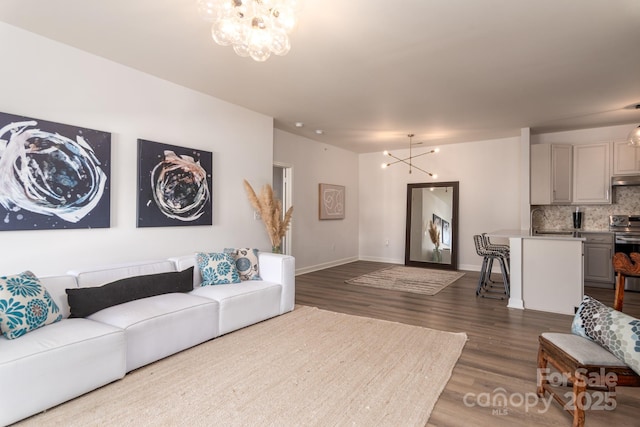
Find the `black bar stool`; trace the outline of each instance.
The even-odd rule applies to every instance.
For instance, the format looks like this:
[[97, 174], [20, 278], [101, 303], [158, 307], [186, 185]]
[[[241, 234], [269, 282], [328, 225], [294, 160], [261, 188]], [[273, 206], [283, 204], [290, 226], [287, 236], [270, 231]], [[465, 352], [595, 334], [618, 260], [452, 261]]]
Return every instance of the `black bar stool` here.
[[[486, 233], [482, 233], [482, 237], [485, 248], [489, 250], [499, 252], [502, 256], [505, 262], [506, 271], [508, 276], [510, 277], [510, 249], [509, 245], [499, 244], [495, 244], [491, 242], [489, 237]], [[491, 280], [491, 275], [493, 263], [493, 259], [489, 259], [488, 274], [487, 278], [490, 283], [497, 283]]]
[[[490, 298], [504, 299], [509, 296], [509, 276], [507, 264], [508, 257], [505, 257], [506, 252], [504, 250], [488, 249], [486, 241], [486, 236], [480, 235], [473, 236], [477, 254], [483, 257], [483, 260], [476, 292], [476, 296], [480, 296]], [[504, 290], [498, 292], [492, 291], [488, 285], [490, 280], [491, 268], [494, 260], [498, 260], [501, 268]], [[500, 296], [494, 296], [490, 293], [495, 293]]]

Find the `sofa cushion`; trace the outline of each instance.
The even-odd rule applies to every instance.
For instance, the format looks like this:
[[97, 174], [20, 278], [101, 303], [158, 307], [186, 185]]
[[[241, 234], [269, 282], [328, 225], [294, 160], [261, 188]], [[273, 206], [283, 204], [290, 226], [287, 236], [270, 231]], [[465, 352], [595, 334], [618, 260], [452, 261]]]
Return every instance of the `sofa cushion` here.
[[75, 276], [79, 287], [89, 287], [100, 286], [122, 279], [130, 277], [171, 272], [176, 271], [175, 264], [169, 260], [152, 260], [150, 261], [143, 261], [85, 268], [70, 270], [68, 274]]
[[213, 286], [202, 286], [194, 290], [189, 294], [214, 300], [219, 303], [219, 334], [222, 335], [281, 314], [280, 309], [281, 305], [282, 285], [270, 282], [260, 281], [245, 281], [238, 284], [233, 284]]
[[78, 288], [66, 290], [69, 302], [71, 318], [85, 317], [103, 309], [116, 305], [135, 300], [168, 293], [187, 292], [193, 290], [193, 267], [179, 272], [170, 272], [130, 277], [97, 287]]
[[0, 277], [0, 330], [6, 338], [13, 339], [21, 336], [30, 331], [58, 321], [63, 317], [57, 305], [35, 275], [30, 270], [19, 274]]
[[127, 372], [211, 339], [218, 335], [219, 302], [185, 293], [174, 293], [155, 296], [128, 302], [104, 309], [91, 315], [88, 319], [114, 326], [125, 331], [126, 345], [126, 360]]
[[574, 334], [588, 338], [598, 343], [624, 362], [637, 373], [640, 374], [640, 320], [615, 310], [588, 296], [585, 296], [574, 317], [571, 330]]
[[8, 340], [0, 335], [0, 409], [0, 426], [8, 425], [74, 398], [123, 377], [126, 372], [126, 351], [125, 334], [122, 329], [86, 319], [66, 319], [32, 331], [16, 340]]
[[200, 270], [203, 279], [202, 286], [225, 284], [240, 283], [241, 281], [234, 259], [229, 253], [203, 253], [201, 252], [196, 254], [196, 262]]
[[231, 254], [234, 259], [240, 276], [242, 281], [255, 280], [262, 280], [259, 273], [259, 262], [258, 249], [250, 248], [225, 248], [223, 252]]

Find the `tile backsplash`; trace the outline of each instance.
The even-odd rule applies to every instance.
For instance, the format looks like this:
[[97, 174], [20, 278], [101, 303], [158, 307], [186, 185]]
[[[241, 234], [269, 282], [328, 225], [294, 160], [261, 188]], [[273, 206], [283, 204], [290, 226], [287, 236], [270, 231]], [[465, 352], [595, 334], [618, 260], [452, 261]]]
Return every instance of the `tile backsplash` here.
[[619, 214], [624, 215], [640, 215], [640, 186], [631, 186], [627, 187], [615, 187], [613, 190], [613, 204], [607, 205], [556, 205], [532, 206], [542, 211], [534, 214], [534, 228], [552, 230], [573, 229], [572, 216], [572, 212], [575, 212], [577, 206], [583, 214], [582, 227], [583, 230], [608, 230], [609, 225], [608, 220], [609, 215]]

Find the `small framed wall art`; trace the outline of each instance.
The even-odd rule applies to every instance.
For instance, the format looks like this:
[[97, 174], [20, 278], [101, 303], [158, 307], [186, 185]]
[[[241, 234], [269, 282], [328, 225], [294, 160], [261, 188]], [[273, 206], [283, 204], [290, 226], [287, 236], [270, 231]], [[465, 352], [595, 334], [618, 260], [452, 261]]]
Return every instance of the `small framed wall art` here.
[[148, 227], [212, 225], [212, 153], [210, 152], [139, 139], [138, 144], [138, 196], [137, 227]]
[[451, 246], [451, 236], [450, 223], [442, 218], [442, 231], [441, 235], [442, 241], [443, 246], [447, 248]]
[[321, 183], [319, 186], [319, 220], [330, 220], [345, 219], [345, 187], [340, 185], [326, 184]]

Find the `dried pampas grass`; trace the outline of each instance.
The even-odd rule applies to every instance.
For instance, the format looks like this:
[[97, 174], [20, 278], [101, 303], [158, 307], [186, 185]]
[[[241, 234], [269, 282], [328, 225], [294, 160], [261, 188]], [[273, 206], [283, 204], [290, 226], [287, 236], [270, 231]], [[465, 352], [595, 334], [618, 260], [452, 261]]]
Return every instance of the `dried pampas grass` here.
[[273, 189], [269, 184], [263, 185], [259, 197], [255, 192], [247, 180], [244, 180], [244, 185], [250, 202], [253, 207], [259, 214], [265, 226], [273, 248], [280, 248], [282, 239], [285, 235], [289, 227], [293, 211], [293, 207], [289, 208], [283, 218], [282, 211], [282, 205], [280, 201], [274, 198]]
[[440, 232], [437, 228], [435, 224], [430, 219], [429, 223], [428, 230], [432, 244], [433, 242], [437, 249], [438, 248], [440, 240]]

